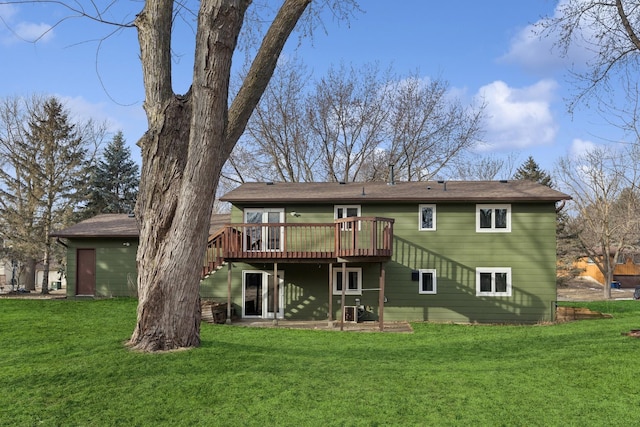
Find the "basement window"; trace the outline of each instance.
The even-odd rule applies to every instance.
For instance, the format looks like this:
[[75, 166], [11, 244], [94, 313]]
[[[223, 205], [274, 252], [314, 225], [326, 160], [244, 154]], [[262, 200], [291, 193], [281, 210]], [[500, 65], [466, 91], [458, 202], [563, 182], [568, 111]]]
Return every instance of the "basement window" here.
[[[361, 268], [346, 268], [346, 286], [345, 295], [362, 295], [362, 272]], [[342, 279], [343, 273], [341, 268], [335, 268], [333, 271], [333, 294], [342, 295], [342, 285], [343, 281]]]
[[419, 275], [419, 294], [436, 294], [437, 292], [436, 269], [418, 269]]

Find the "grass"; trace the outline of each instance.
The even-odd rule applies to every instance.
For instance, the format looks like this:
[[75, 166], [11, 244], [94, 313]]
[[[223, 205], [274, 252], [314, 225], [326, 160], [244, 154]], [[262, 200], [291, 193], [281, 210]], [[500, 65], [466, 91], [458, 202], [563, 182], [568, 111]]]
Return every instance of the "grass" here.
[[33, 426], [260, 426], [264, 425], [295, 426], [470, 425], [511, 426], [638, 425], [640, 410], [637, 398], [639, 340], [620, 334], [640, 327], [640, 302], [621, 301], [586, 304], [590, 308], [614, 314], [614, 318], [538, 326], [483, 326], [414, 324], [415, 334], [387, 334], [251, 328], [203, 324], [201, 348], [188, 351], [152, 355], [131, 352], [123, 346], [135, 323], [135, 300], [122, 299], [88, 301], [58, 300], [0, 300], [0, 425]]

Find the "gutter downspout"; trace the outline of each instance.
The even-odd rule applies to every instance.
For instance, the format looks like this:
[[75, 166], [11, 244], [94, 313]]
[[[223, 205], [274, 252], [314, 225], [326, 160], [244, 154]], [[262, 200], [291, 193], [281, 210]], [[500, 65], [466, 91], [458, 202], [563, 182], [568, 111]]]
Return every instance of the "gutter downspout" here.
[[61, 238], [57, 237], [55, 242], [68, 249], [68, 245], [61, 240], [59, 239]]

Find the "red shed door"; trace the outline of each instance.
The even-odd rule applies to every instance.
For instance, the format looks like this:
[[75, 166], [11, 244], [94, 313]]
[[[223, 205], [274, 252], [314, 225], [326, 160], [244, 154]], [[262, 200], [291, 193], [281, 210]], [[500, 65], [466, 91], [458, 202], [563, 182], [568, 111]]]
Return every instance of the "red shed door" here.
[[95, 249], [77, 249], [77, 272], [76, 295], [95, 295], [96, 278], [95, 271]]

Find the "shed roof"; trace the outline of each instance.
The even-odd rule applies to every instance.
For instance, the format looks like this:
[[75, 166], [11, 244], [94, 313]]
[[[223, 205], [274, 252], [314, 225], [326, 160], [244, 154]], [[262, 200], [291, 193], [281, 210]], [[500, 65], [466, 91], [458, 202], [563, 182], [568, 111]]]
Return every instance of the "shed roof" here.
[[[101, 214], [78, 223], [62, 230], [51, 233], [51, 237], [70, 238], [136, 238], [140, 235], [135, 217], [124, 214]], [[212, 234], [224, 225], [230, 221], [230, 214], [213, 214], [210, 222], [209, 233]]]
[[261, 182], [245, 183], [224, 195], [220, 200], [234, 203], [259, 203], [263, 204], [284, 203], [347, 203], [378, 202], [514, 202], [522, 201], [541, 202], [552, 202], [572, 199], [569, 195], [540, 184], [526, 180], [505, 180], [503, 181], [448, 181], [402, 182], [391, 184], [383, 182], [348, 183], [329, 182], [325, 183], [269, 183]]

